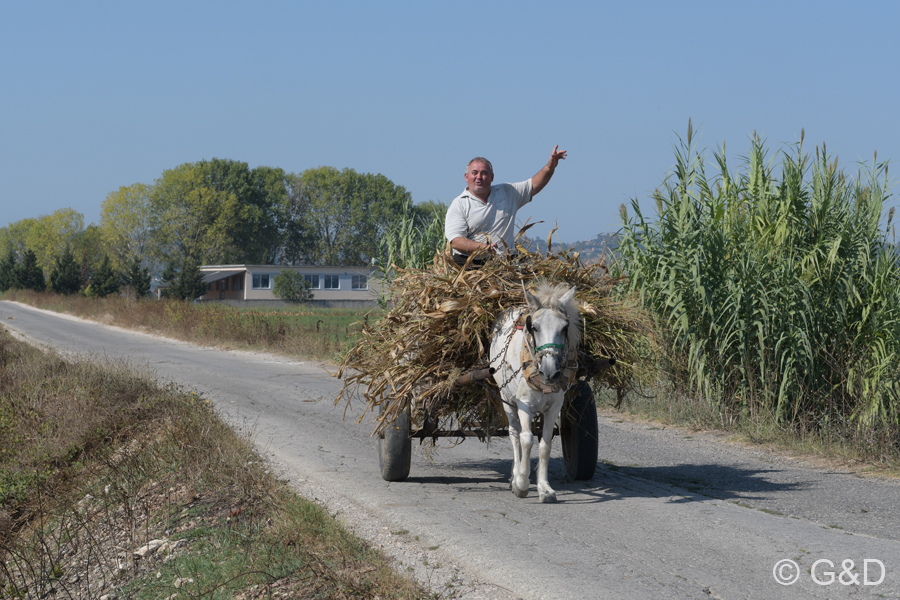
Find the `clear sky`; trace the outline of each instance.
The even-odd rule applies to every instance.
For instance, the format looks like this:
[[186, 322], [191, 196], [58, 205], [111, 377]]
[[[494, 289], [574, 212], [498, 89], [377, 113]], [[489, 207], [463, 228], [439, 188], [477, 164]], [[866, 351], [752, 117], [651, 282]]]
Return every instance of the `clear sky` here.
[[900, 3], [868, 1], [646, 2], [203, 2], [14, 2], [0, 2], [0, 225], [70, 206], [97, 224], [105, 195], [123, 185], [153, 182], [165, 169], [204, 159], [225, 158], [297, 172], [323, 165], [380, 173], [410, 191], [415, 201], [450, 201], [463, 190], [465, 163], [476, 154], [492, 159], [497, 182], [527, 180], [545, 163], [555, 143], [570, 153], [549, 185], [519, 216], [546, 222], [533, 230], [542, 238], [557, 221], [561, 241], [583, 240], [618, 228], [618, 206], [636, 196], [649, 208], [648, 196], [673, 165], [672, 147], [692, 119], [703, 146], [713, 150], [724, 141], [733, 162], [747, 150], [749, 137], [756, 130], [775, 148], [797, 141], [804, 127], [808, 149], [824, 142], [846, 168], [871, 157], [900, 159], [900, 121], [897, 117]]

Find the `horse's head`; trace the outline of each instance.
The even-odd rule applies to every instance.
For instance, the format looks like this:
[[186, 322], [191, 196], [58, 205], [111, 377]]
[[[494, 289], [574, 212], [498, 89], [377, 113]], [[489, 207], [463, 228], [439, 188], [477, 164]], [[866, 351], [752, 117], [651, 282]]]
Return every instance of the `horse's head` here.
[[568, 354], [575, 351], [580, 340], [579, 315], [574, 299], [575, 287], [566, 290], [565, 286], [541, 285], [533, 295], [526, 290], [525, 295], [526, 303], [530, 312], [526, 318], [526, 334], [528, 338], [529, 349], [533, 354], [537, 370], [543, 383], [549, 386], [557, 383], [562, 377]]

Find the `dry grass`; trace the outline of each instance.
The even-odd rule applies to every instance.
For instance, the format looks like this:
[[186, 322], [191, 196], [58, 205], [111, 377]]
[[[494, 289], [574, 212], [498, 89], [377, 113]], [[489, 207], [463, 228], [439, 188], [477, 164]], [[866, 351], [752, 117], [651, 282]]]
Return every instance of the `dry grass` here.
[[574, 286], [582, 318], [584, 355], [596, 359], [611, 357], [618, 361], [604, 379], [612, 388], [629, 389], [639, 366], [653, 352], [652, 322], [621, 288], [622, 278], [611, 277], [603, 263], [583, 264], [576, 253], [565, 252], [538, 254], [519, 247], [517, 257], [494, 256], [479, 270], [461, 270], [453, 261], [449, 249], [435, 256], [433, 266], [423, 269], [398, 269], [388, 288], [392, 307], [382, 319], [363, 328], [359, 342], [348, 352], [338, 373], [346, 383], [337, 401], [352, 399], [362, 390], [367, 410], [383, 409], [379, 429], [417, 400], [428, 403], [430, 414], [444, 420], [456, 419], [464, 428], [470, 423], [493, 424], [503, 421], [497, 402], [496, 385], [491, 379], [453, 390], [454, 380], [466, 371], [487, 367], [491, 331], [498, 317], [509, 308], [524, 306], [524, 287], [543, 281]]
[[[647, 419], [667, 425], [686, 427], [696, 430], [726, 432], [733, 441], [764, 447], [771, 452], [828, 461], [832, 465], [862, 473], [896, 477], [900, 475], [900, 437], [895, 430], [884, 427], [862, 430], [847, 418], [842, 422], [832, 421], [826, 428], [815, 422], [802, 420], [788, 425], [777, 422], [771, 413], [759, 412], [753, 415], [723, 412], [720, 406], [701, 400], [666, 383], [661, 383], [658, 387], [645, 389], [629, 395], [619, 410], [637, 419]], [[611, 405], [616, 399], [600, 393], [597, 401], [602, 405]]]
[[76, 295], [68, 296], [17, 290], [4, 292], [3, 299], [26, 303], [39, 308], [72, 314], [84, 318], [127, 328], [151, 332], [191, 342], [230, 348], [260, 349], [289, 356], [311, 359], [340, 360], [339, 355], [356, 340], [361, 325], [357, 324], [377, 315], [380, 311], [313, 308], [309, 305], [299, 305], [295, 308], [255, 310], [216, 303], [193, 303], [171, 300], [136, 299], [123, 297], [90, 298]]
[[[121, 365], [66, 361], [16, 341], [4, 330], [0, 335], [0, 598], [98, 598], [106, 593], [132, 598], [166, 598], [174, 594], [196, 598], [422, 598], [429, 594], [395, 573], [389, 561], [337, 525], [321, 507], [298, 497], [269, 473], [250, 442], [228, 428], [201, 397], [180, 388], [160, 386]], [[169, 543], [139, 559], [134, 552], [155, 538]]]

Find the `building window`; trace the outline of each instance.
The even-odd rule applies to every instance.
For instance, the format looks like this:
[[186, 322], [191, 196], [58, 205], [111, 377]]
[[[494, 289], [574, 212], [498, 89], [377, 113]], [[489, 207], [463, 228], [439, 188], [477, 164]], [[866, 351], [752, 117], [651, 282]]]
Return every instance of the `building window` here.
[[235, 275], [233, 277], [232, 286], [231, 286], [233, 290], [243, 290], [243, 275]]
[[368, 286], [367, 275], [353, 275], [352, 280], [352, 290], [367, 290]]
[[324, 283], [324, 289], [338, 289], [340, 288], [338, 275], [323, 275]]
[[252, 286], [253, 289], [270, 289], [270, 276], [267, 274], [261, 274], [257, 275], [253, 275]]
[[309, 285], [310, 289], [314, 289], [315, 290], [320, 289], [320, 282], [318, 274], [309, 275], [305, 273], [304, 278]]

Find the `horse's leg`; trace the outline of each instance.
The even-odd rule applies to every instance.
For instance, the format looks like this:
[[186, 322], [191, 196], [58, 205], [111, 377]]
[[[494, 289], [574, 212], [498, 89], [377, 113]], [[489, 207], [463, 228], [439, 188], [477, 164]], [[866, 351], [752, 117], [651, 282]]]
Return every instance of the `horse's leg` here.
[[510, 481], [512, 491], [519, 497], [524, 497], [528, 491], [528, 480], [526, 476], [524, 491], [517, 479], [521, 471], [522, 457], [522, 449], [520, 440], [521, 436], [522, 428], [516, 407], [504, 404], [509, 424], [509, 437], [513, 451], [513, 463]]
[[539, 462], [537, 474], [537, 486], [540, 499], [542, 503], [553, 503], [557, 501], [556, 492], [550, 487], [549, 483], [548, 472], [552, 443], [553, 428], [559, 416], [563, 403], [563, 394], [560, 394], [560, 399], [554, 402], [550, 408], [545, 412], [544, 417], [542, 435], [539, 446]]
[[533, 416], [522, 403], [519, 403], [517, 422], [519, 426], [518, 439], [518, 445], [520, 446], [518, 462], [514, 470], [514, 475], [512, 485], [513, 492], [522, 499], [528, 495], [530, 483], [530, 459], [533, 442], [533, 435], [531, 429], [531, 425]]

